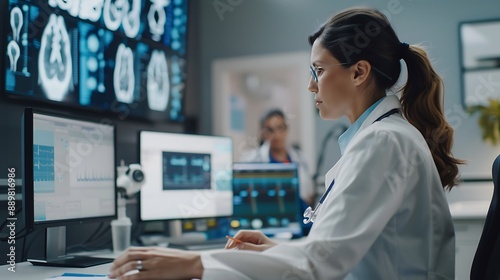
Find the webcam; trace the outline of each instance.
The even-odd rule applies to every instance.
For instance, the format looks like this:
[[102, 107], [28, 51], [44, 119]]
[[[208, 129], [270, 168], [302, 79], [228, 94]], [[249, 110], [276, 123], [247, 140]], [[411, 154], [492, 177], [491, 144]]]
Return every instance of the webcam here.
[[140, 189], [145, 182], [145, 177], [140, 164], [135, 163], [128, 166], [124, 165], [123, 160], [120, 166], [117, 167], [117, 184], [118, 190], [125, 198], [129, 198], [133, 196], [140, 191]]

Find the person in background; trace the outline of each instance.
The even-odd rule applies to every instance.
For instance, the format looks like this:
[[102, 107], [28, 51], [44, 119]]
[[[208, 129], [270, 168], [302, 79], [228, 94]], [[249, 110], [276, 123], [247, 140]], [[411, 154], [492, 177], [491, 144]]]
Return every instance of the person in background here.
[[288, 163], [293, 162], [299, 165], [300, 194], [302, 201], [306, 206], [313, 204], [315, 196], [315, 190], [310, 171], [307, 163], [298, 148], [291, 145], [288, 140], [288, 126], [285, 115], [281, 109], [274, 108], [266, 112], [261, 118], [259, 123], [260, 127], [260, 139], [258, 148], [244, 153], [238, 161], [245, 162]]
[[[378, 10], [362, 7], [348, 9], [333, 16], [308, 38], [311, 48], [311, 76], [308, 87], [323, 119], [337, 119], [345, 115], [351, 124], [339, 141], [342, 156], [325, 177], [325, 193], [313, 215], [305, 215], [305, 222], [314, 222], [309, 234], [304, 240], [277, 244], [258, 231], [240, 231], [226, 245], [227, 251], [203, 252], [176, 251], [163, 248], [132, 248], [116, 259], [111, 268], [111, 277], [122, 277], [127, 272], [138, 267], [139, 273], [122, 279], [164, 279], [187, 278], [220, 279], [409, 279], [454, 280], [455, 258], [455, 241], [453, 224], [445, 193], [458, 183], [458, 165], [463, 162], [452, 156], [453, 131], [443, 115], [443, 86], [441, 78], [434, 70], [424, 49], [400, 41], [386, 16]], [[386, 93], [395, 85], [401, 73], [401, 60], [405, 60], [407, 79], [400, 96]]]
[[[296, 209], [302, 212], [306, 210], [308, 206], [313, 205], [316, 193], [314, 183], [307, 163], [303, 157], [300, 150], [289, 142], [288, 133], [288, 124], [284, 112], [280, 109], [274, 108], [269, 110], [260, 118], [259, 125], [259, 130], [260, 136], [258, 148], [251, 150], [243, 154], [239, 160], [243, 162], [288, 163], [293, 162], [298, 164], [299, 176], [300, 209]], [[312, 224], [302, 224], [301, 226], [303, 235], [308, 235]]]

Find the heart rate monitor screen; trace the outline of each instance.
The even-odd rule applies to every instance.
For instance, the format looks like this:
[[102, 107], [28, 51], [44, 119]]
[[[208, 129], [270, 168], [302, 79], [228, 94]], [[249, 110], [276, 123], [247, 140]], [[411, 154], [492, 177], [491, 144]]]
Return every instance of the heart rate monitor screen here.
[[290, 233], [296, 236], [301, 234], [300, 204], [298, 166], [290, 163], [286, 164], [276, 163], [235, 163], [233, 174], [233, 214], [231, 218], [231, 224], [230, 234], [233, 235], [239, 230], [245, 229], [260, 230], [265, 234], [271, 236], [281, 233]]
[[7, 43], [5, 50], [5, 91], [8, 96], [115, 113], [121, 120], [130, 116], [158, 121], [183, 121], [183, 98], [185, 89], [186, 63], [187, 1], [133, 0], [62, 1], [54, 0], [43, 1], [33, 0], [9, 0], [5, 28]]
[[211, 167], [211, 154], [191, 153], [163, 152], [163, 190], [172, 190], [176, 189], [180, 190], [191, 189], [210, 189]]

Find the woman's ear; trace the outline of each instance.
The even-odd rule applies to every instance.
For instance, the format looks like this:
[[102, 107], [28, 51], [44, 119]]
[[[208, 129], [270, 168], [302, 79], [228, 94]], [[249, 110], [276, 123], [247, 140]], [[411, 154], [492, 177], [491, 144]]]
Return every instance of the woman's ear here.
[[353, 84], [357, 86], [361, 85], [362, 84], [366, 81], [367, 81], [371, 71], [371, 65], [368, 61], [364, 60], [360, 60], [354, 65], [353, 66], [353, 72], [352, 76]]

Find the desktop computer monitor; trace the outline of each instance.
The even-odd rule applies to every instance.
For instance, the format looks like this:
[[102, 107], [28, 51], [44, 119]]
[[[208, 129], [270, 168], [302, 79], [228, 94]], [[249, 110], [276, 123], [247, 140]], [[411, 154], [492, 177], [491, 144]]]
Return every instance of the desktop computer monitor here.
[[145, 221], [174, 220], [198, 218], [230, 216], [233, 210], [232, 199], [232, 178], [233, 152], [232, 141], [231, 137], [194, 135], [163, 132], [139, 131], [140, 160], [146, 179], [140, 193], [140, 220]]
[[298, 165], [294, 163], [235, 163], [233, 176], [234, 208], [230, 223], [230, 234], [233, 235], [239, 230], [247, 229], [254, 230], [259, 230], [268, 236], [275, 237], [300, 237], [302, 236], [299, 187]]
[[112, 259], [80, 258], [66, 255], [65, 229], [67, 225], [110, 220], [116, 217], [116, 199], [115, 128], [112, 124], [96, 121], [92, 121], [26, 108], [23, 115], [22, 124], [22, 155], [24, 171], [23, 176], [23, 209], [26, 226], [29, 230], [45, 228], [47, 232], [45, 259], [39, 260], [30, 260], [33, 264], [61, 266], [88, 266], [110, 261]]

